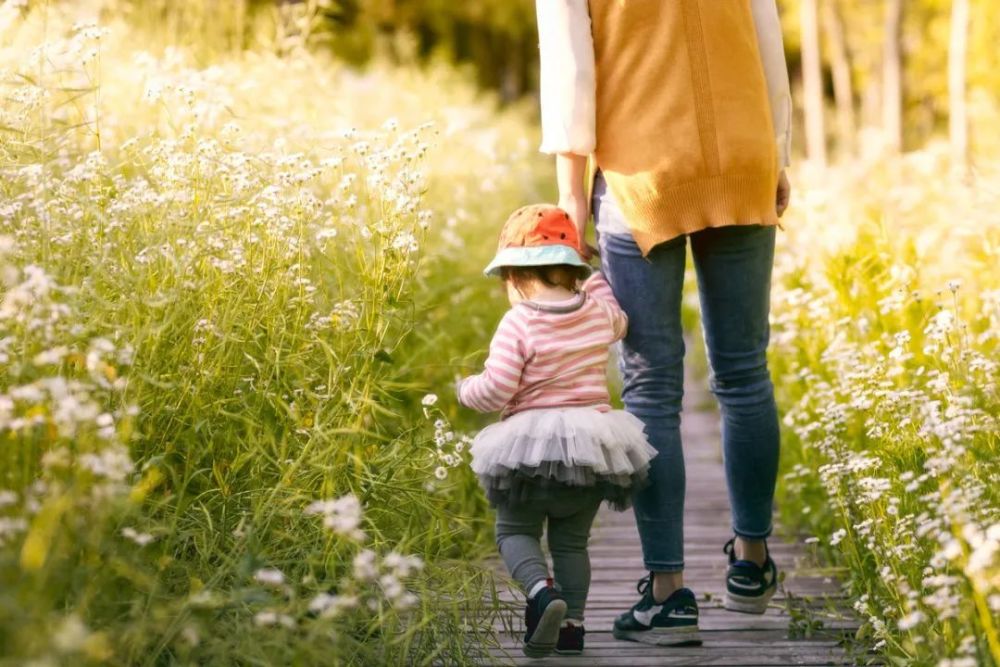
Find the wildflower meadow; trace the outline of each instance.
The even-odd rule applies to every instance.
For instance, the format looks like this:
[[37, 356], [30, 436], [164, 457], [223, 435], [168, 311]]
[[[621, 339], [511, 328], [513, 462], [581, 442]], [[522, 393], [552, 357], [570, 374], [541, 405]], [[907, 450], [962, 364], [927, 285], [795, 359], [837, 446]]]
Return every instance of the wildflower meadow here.
[[[482, 255], [463, 257], [470, 225], [534, 186], [533, 174], [500, 180], [500, 169], [535, 151], [522, 113], [498, 116], [461, 78], [446, 71], [351, 73], [332, 60], [300, 51], [292, 58], [254, 52], [201, 67], [183, 47], [151, 54], [123, 22], [80, 21], [76, 12], [3, 4], [3, 71], [0, 350], [4, 378], [0, 395], [0, 645], [9, 664], [144, 664], [164, 661], [287, 664], [401, 664], [410, 658], [460, 660], [471, 654], [466, 634], [489, 626], [477, 616], [493, 584], [475, 558], [488, 542], [482, 502], [463, 467], [466, 438], [455, 434], [442, 399], [461, 358], [440, 354], [456, 345], [477, 346], [493, 322], [472, 307], [456, 319], [451, 306], [477, 297], [461, 287]], [[437, 108], [428, 114], [423, 95], [434, 90]]]
[[1000, 661], [997, 620], [1000, 615], [1000, 383], [1000, 197], [995, 173], [973, 186], [947, 175], [947, 150], [939, 146], [906, 156], [888, 178], [883, 165], [857, 165], [860, 173], [835, 181], [805, 185], [802, 219], [792, 224], [787, 243], [799, 252], [779, 253], [773, 298], [771, 364], [784, 413], [784, 473], [780, 506], [790, 522], [811, 531], [820, 551], [849, 570], [852, 605], [865, 622], [861, 635], [902, 664], [981, 665]]
[[[554, 197], [551, 161], [538, 153], [537, 103], [530, 98], [502, 103], [461, 68], [433, 58], [418, 68], [377, 55], [362, 69], [324, 48], [313, 32], [331, 3], [289, 3], [275, 19], [245, 17], [255, 41], [227, 47], [147, 18], [157, 2], [6, 2], [0, 8], [0, 665], [302, 664], [343, 665], [473, 664], [485, 655], [503, 608], [484, 558], [492, 552], [492, 519], [468, 463], [468, 445], [483, 419], [458, 409], [452, 383], [476, 368], [506, 303], [500, 285], [481, 276], [503, 218], [517, 206]], [[865, 156], [825, 169], [793, 167], [794, 202], [779, 236], [773, 289], [771, 366], [784, 422], [778, 510], [790, 539], [807, 539], [819, 558], [835, 567], [862, 625], [857, 640], [894, 665], [1000, 665], [1000, 159], [981, 158], [974, 175], [951, 169], [947, 147], [932, 142], [901, 157]]]

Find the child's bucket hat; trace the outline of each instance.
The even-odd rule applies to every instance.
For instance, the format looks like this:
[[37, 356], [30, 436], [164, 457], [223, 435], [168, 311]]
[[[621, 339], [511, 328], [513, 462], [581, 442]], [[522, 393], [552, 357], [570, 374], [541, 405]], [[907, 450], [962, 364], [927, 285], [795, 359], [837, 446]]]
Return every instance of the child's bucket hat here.
[[535, 204], [520, 208], [510, 215], [502, 229], [496, 255], [484, 270], [486, 276], [498, 276], [501, 268], [507, 266], [537, 266], [563, 264], [591, 268], [581, 255], [581, 242], [577, 228], [566, 211], [558, 207], [546, 204]]

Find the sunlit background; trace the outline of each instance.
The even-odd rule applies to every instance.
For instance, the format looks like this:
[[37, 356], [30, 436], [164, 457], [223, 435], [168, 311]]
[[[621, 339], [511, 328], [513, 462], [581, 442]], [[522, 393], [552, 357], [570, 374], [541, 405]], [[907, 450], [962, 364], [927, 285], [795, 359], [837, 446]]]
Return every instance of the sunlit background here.
[[[466, 463], [468, 438], [483, 421], [458, 409], [451, 387], [456, 375], [475, 370], [505, 304], [499, 285], [480, 277], [502, 220], [517, 206], [554, 197], [551, 159], [538, 154], [537, 47], [533, 4], [524, 0], [3, 1], [0, 16], [0, 664], [465, 664], [492, 642], [494, 582], [480, 559], [492, 549], [490, 516]], [[808, 537], [819, 558], [838, 568], [863, 627], [857, 640], [901, 664], [982, 665], [1000, 664], [1000, 443], [998, 437], [1000, 350], [1000, 4], [989, 0], [785, 0], [780, 3], [796, 107], [792, 203], [779, 238], [772, 301], [772, 367], [785, 426], [779, 512], [790, 535]], [[696, 336], [697, 308], [690, 298], [685, 320]]]

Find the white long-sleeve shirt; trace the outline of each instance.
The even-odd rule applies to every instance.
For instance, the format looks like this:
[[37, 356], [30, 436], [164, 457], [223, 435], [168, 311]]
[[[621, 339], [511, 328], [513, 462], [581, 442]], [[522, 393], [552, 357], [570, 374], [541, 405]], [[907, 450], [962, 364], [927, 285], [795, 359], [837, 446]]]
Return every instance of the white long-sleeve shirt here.
[[[542, 153], [568, 153], [591, 155], [596, 144], [596, 80], [594, 51], [588, 0], [536, 0], [541, 65]], [[775, 0], [750, 0], [768, 92], [780, 167], [790, 165], [790, 148], [792, 103], [780, 21]]]

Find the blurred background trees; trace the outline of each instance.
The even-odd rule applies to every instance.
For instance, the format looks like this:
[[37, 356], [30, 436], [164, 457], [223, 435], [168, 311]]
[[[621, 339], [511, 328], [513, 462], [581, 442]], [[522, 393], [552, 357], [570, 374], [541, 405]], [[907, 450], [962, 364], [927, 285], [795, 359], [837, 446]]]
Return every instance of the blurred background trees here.
[[[996, 67], [1000, 30], [1000, 2], [986, 0], [780, 0], [791, 73], [796, 92], [800, 143], [812, 163], [822, 165], [829, 160], [919, 148], [936, 138], [949, 137], [956, 165], [974, 164], [974, 154], [993, 154], [1000, 150], [1000, 139], [992, 128], [1000, 119], [1000, 68]], [[175, 36], [190, 35], [192, 42], [234, 49], [257, 46], [262, 34], [274, 35], [272, 47], [284, 51], [306, 41], [328, 48], [347, 63], [359, 66], [378, 60], [424, 63], [441, 59], [468, 69], [481, 87], [496, 91], [503, 103], [534, 95], [537, 87], [537, 37], [532, 0], [476, 0], [468, 3], [443, 0], [236, 0], [223, 3], [200, 0], [122, 0], [138, 20], [171, 26]]]
[[996, 72], [996, 44], [1000, 42], [1000, 4], [984, 0], [783, 0], [781, 4], [793, 81], [799, 81], [798, 109], [802, 109], [806, 155], [812, 161], [824, 165], [829, 147], [838, 158], [919, 148], [938, 137], [949, 137], [956, 166], [964, 168], [976, 153], [994, 155], [1000, 145], [994, 138], [1000, 100], [1000, 72]]

